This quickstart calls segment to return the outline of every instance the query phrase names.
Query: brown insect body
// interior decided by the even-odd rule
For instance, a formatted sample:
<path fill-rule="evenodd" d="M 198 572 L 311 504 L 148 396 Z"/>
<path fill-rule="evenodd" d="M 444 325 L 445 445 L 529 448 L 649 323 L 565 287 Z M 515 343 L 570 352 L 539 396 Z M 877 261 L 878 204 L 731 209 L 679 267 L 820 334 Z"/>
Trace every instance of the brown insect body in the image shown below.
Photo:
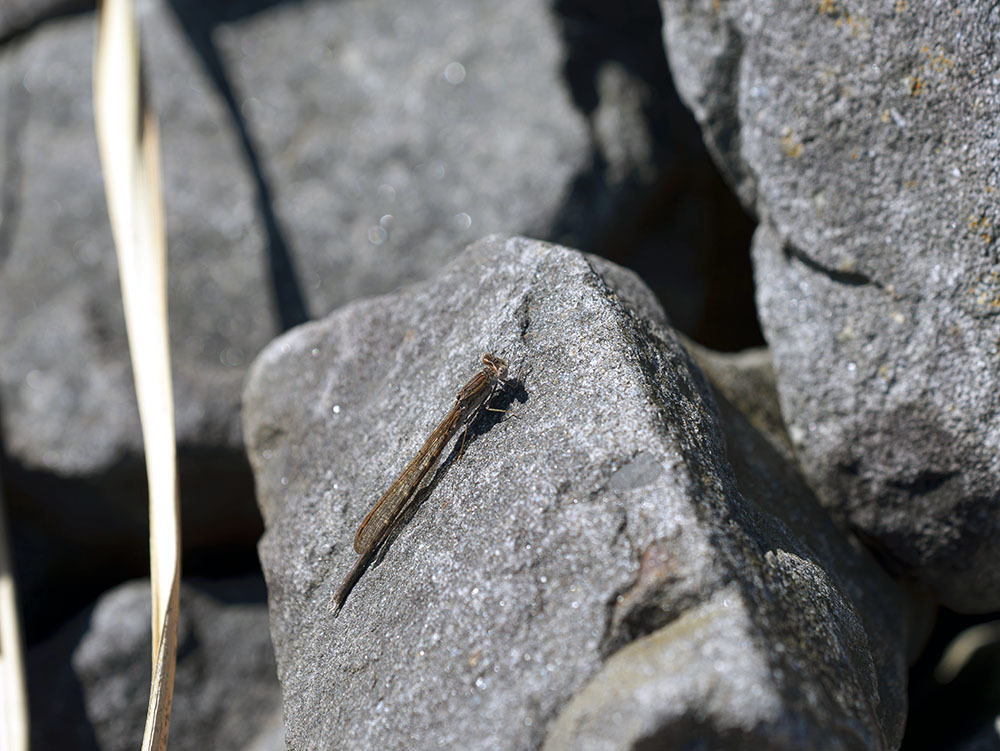
<path fill-rule="evenodd" d="M 463 428 L 467 431 L 498 389 L 506 382 L 507 362 L 494 355 L 485 352 L 481 359 L 483 369 L 471 378 L 460 390 L 450 411 L 428 437 L 421 448 L 364 518 L 354 538 L 354 549 L 360 558 L 335 595 L 335 609 L 340 607 L 374 555 L 388 538 L 416 495 L 417 491 L 427 474 L 437 463 L 450 440 Z"/>

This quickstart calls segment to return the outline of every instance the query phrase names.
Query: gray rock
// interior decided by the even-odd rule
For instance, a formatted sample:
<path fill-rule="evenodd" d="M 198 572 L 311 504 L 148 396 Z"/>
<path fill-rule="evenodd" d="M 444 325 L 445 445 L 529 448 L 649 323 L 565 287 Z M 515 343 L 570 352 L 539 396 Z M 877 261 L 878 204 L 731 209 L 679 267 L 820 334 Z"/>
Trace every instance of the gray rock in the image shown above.
<path fill-rule="evenodd" d="M 552 235 L 573 181 L 589 171 L 595 154 L 604 154 L 610 175 L 604 192 L 575 207 L 582 219 L 566 231 L 575 238 L 590 239 L 611 221 L 619 204 L 633 199 L 656 178 L 651 129 L 642 112 L 643 82 L 613 64 L 602 69 L 594 124 L 576 107 L 562 77 L 558 22 L 539 5 L 523 1 L 456 13 L 451 4 L 430 0 L 422 4 L 362 6 L 316 2 L 281 6 L 237 21 L 214 10 L 177 4 L 181 27 L 156 4 L 145 15 L 151 84 L 161 117 L 171 259 L 171 303 L 179 434 L 182 444 L 219 446 L 238 444 L 237 398 L 244 367 L 282 322 L 260 301 L 269 297 L 267 226 L 255 212 L 259 189 L 222 94 L 200 66 L 222 65 L 274 190 L 305 309 L 322 313 L 355 297 L 384 291 L 434 270 L 459 247 L 481 233 L 503 227 Z M 7 135 L 3 160 L 21 183 L 3 248 L 4 379 L 10 454 L 26 464 L 78 475 L 111 464 L 139 446 L 116 275 L 92 127 L 90 72 L 93 18 L 85 17 L 48 24 L 43 32 L 2 56 Z M 214 63 L 192 47 L 214 30 L 218 41 Z M 498 88 L 508 77 L 520 85 Z"/>
<path fill-rule="evenodd" d="M 657 104 L 658 87 L 669 87 L 661 45 L 647 18 L 624 15 L 613 29 L 594 20 L 575 23 L 573 33 L 607 31 L 597 49 L 573 43 L 561 20 L 542 4 L 525 1 L 461 6 L 434 0 L 403 4 L 382 0 L 372 3 L 141 3 L 148 79 L 161 124 L 170 275 L 169 295 L 185 545 L 252 544 L 260 530 L 239 432 L 239 394 L 247 362 L 280 330 L 362 295 L 381 293 L 430 273 L 469 240 L 487 231 L 514 230 L 591 244 L 649 195 L 660 177 L 665 123 Z M 146 539 L 141 440 L 92 120 L 93 16 L 85 15 L 48 22 L 0 49 L 0 170 L 4 187 L 0 224 L 0 389 L 15 516 L 80 560 L 105 561 L 99 550 L 128 548 L 141 563 Z M 581 65 L 579 80 L 565 74 L 569 57 Z M 28 570 L 41 571 L 48 561 L 34 560 Z"/>
<path fill-rule="evenodd" d="M 143 572 L 148 530 L 142 448 L 117 277 L 93 130 L 91 73 L 94 18 L 88 15 L 53 21 L 0 52 L 0 104 L 6 136 L 0 147 L 5 192 L 0 241 L 0 393 L 13 525 L 34 551 L 21 560 L 29 615 L 51 599 L 52 587 L 69 581 L 67 599 L 110 570 L 117 580 Z M 239 394 L 246 360 L 275 333 L 271 314 L 259 301 L 266 291 L 266 275 L 252 207 L 252 186 L 224 112 L 170 20 L 154 13 L 146 22 L 158 22 L 158 33 L 148 35 L 148 50 L 162 123 L 168 229 L 172 348 L 186 553 L 229 545 L 252 546 L 261 529 L 239 435 Z"/>
<path fill-rule="evenodd" d="M 637 639 L 612 656 L 590 682 L 566 705 L 554 724 L 544 749 L 631 749 L 639 747 L 672 748 L 704 736 L 691 716 L 701 709 L 720 718 L 710 748 L 846 748 L 894 747 L 902 733 L 907 655 L 920 650 L 928 632 L 921 603 L 905 601 L 874 561 L 835 529 L 791 461 L 773 418 L 774 389 L 768 386 L 769 360 L 765 349 L 731 355 L 715 353 L 685 342 L 697 362 L 710 364 L 709 377 L 716 376 L 712 390 L 726 442 L 726 452 L 742 495 L 752 506 L 778 518 L 798 542 L 805 545 L 824 571 L 834 571 L 862 620 L 879 681 L 877 692 L 885 738 L 860 742 L 832 729 L 830 738 L 803 734 L 795 719 L 789 723 L 770 714 L 774 707 L 784 707 L 789 717 L 809 713 L 801 705 L 808 702 L 800 685 L 775 686 L 765 674 L 773 670 L 796 671 L 794 666 L 784 665 L 784 648 L 776 644 L 773 653 L 756 654 L 744 647 L 755 631 L 744 610 L 731 607 L 741 596 L 738 590 L 723 591 L 652 634 Z M 789 617 L 799 620 L 791 629 L 810 634 L 819 615 L 808 608 L 789 608 Z M 900 608 L 907 608 L 905 647 L 900 641 Z M 759 732 L 733 732 L 731 728 L 759 726 Z M 753 706 L 740 700 L 741 692 L 754 694 Z M 705 652 L 715 657 L 710 666 L 703 663 Z M 740 408 L 731 402 L 723 393 L 733 393 Z M 739 713 L 757 714 L 752 723 Z M 745 609 L 756 610 L 755 604 L 744 603 Z M 825 718 L 837 726 L 841 718 Z"/>
<path fill-rule="evenodd" d="M 817 515 L 817 500 L 801 472 L 781 415 L 776 382 L 769 349 L 755 348 L 736 353 L 715 352 L 682 338 L 685 347 L 705 374 L 711 385 L 714 399 L 719 407 L 723 430 L 727 439 L 728 456 L 736 474 L 742 492 L 790 524 L 789 519 L 798 518 L 800 523 L 792 524 L 796 535 L 808 540 L 813 548 L 826 546 L 815 534 L 818 529 L 827 540 L 838 539 L 827 527 L 830 521 L 825 514 Z M 917 660 L 931 635 L 937 616 L 937 603 L 921 589 L 904 585 L 899 592 L 904 601 L 906 632 L 906 663 L 911 664 Z M 830 565 L 854 565 L 866 560 L 848 576 L 849 580 L 883 577 L 883 570 L 872 571 L 870 558 L 863 556 L 859 559 L 835 547 L 828 550 Z M 849 544 L 857 548 L 861 545 L 854 535 L 848 535 Z M 774 500 L 787 500 L 775 508 Z M 863 597 L 863 592 L 852 592 L 852 596 Z M 880 608 L 875 607 L 864 612 L 877 612 Z M 893 651 L 887 659 L 896 659 Z"/>
<path fill-rule="evenodd" d="M 747 4 L 740 0 L 721 3 L 716 0 L 660 0 L 664 23 L 663 30 L 672 76 L 678 92 L 691 109 L 701 127 L 705 144 L 746 208 L 752 211 L 756 206 L 756 177 L 742 155 L 742 135 L 740 124 L 741 69 L 744 41 L 739 19 Z"/>
<path fill-rule="evenodd" d="M 19 35 L 29 33 L 35 27 L 48 19 L 65 14 L 77 12 L 93 8 L 94 4 L 93 0 L 4 0 L 0 5 L 0 44 L 8 43 Z"/>
<path fill-rule="evenodd" d="M 810 481 L 830 507 L 878 548 L 894 571 L 918 581 L 949 607 L 967 612 L 1000 609 L 1000 488 L 1000 256 L 996 239 L 999 89 L 1000 60 L 992 33 L 1000 19 L 995 4 L 878 3 L 863 1 L 805 6 L 769 3 L 663 2 L 667 45 L 678 84 L 708 133 L 727 132 L 729 147 L 716 149 L 733 175 L 752 175 L 752 187 L 742 191 L 764 220 L 753 241 L 759 313 L 772 352 L 788 429 Z"/>
<path fill-rule="evenodd" d="M 353 748 L 560 748 L 573 728 L 577 744 L 598 743 L 599 733 L 581 725 L 575 707 L 598 695 L 601 680 L 637 702 L 655 693 L 640 713 L 659 737 L 712 743 L 794 739 L 803 747 L 892 748 L 899 742 L 904 709 L 902 600 L 882 573 L 844 540 L 801 484 L 787 485 L 758 454 L 789 468 L 780 455 L 757 435 L 758 457 L 739 464 L 756 485 L 741 494 L 706 383 L 658 313 L 653 321 L 635 313 L 649 297 L 633 287 L 625 303 L 582 254 L 534 241 L 496 236 L 471 246 L 432 280 L 390 296 L 352 303 L 322 321 L 296 329 L 267 346 L 252 366 L 244 394 L 244 425 L 267 529 L 260 546 L 268 587 L 289 749 L 316 748 L 335 742 Z M 457 444 L 430 481 L 431 493 L 334 616 L 330 600 L 355 558 L 351 544 L 359 520 L 447 409 L 484 349 L 507 356 L 521 384 L 497 404 L 511 413 L 489 415 L 475 425 L 460 457 Z M 657 676 L 635 666 L 636 652 L 674 672 Z M 669 656 L 691 643 L 702 647 L 674 664 Z"/>
<path fill-rule="evenodd" d="M 778 687 L 772 673 L 789 669 L 777 666 L 767 651 L 751 648 L 758 627 L 747 617 L 753 606 L 740 598 L 738 592 L 722 590 L 710 600 L 690 608 L 669 625 L 640 638 L 610 657 L 600 671 L 567 705 L 552 726 L 543 751 L 657 749 L 690 747 L 718 749 L 893 748 L 884 736 L 862 722 L 852 722 L 852 706 L 839 707 L 841 715 L 819 718 L 807 707 L 818 698 L 808 687 Z M 849 693 L 866 693 L 871 687 L 854 686 Z M 834 697 L 828 695 L 818 700 L 825 703 Z"/>
<path fill-rule="evenodd" d="M 689 340 L 684 340 L 686 348 L 712 384 L 764 437 L 790 461 L 794 463 L 794 451 L 781 412 L 778 390 L 770 351 L 765 347 L 752 348 L 736 353 L 723 353 L 707 349 Z"/>
<path fill-rule="evenodd" d="M 272 729 L 276 720 L 280 723 L 280 693 L 268 631 L 264 586 L 259 576 L 217 581 L 189 580 L 182 586 L 177 668 L 169 737 L 170 749 L 246 749 L 252 744 L 259 751 L 277 751 L 285 746 Z M 151 672 L 150 641 L 150 595 L 147 581 L 134 581 L 107 592 L 93 607 L 29 652 L 28 667 L 33 749 L 135 749 L 141 746 Z"/>

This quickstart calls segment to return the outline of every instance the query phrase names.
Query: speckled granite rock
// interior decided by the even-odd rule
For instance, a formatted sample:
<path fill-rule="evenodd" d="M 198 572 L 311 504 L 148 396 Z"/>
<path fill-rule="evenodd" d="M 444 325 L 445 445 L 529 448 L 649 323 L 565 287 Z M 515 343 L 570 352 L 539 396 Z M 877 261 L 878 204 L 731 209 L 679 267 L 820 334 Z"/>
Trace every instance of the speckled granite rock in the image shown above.
<path fill-rule="evenodd" d="M 598 741 L 574 709 L 607 680 L 660 738 L 751 747 L 894 748 L 902 731 L 904 664 L 900 598 L 884 575 L 845 541 L 801 484 L 789 484 L 750 453 L 731 468 L 724 441 L 707 385 L 658 314 L 652 321 L 635 313 L 647 299 L 634 279 L 625 304 L 582 254 L 534 241 L 496 236 L 472 245 L 433 280 L 382 298 L 358 301 L 274 341 L 254 362 L 244 394 L 244 425 L 268 531 L 261 542 L 290 750 L 321 747 L 334 742 L 359 750 L 391 747 L 489 749 L 563 748 L 569 727 L 578 745 Z M 336 616 L 330 600 L 355 558 L 350 541 L 362 516 L 446 410 L 485 349 L 507 356 L 521 384 L 498 404 L 511 412 L 479 421 L 459 460 L 455 446 L 431 481 L 433 490 L 377 564 L 366 572 Z M 665 674 L 616 676 L 617 665 L 646 649 Z M 781 456 L 759 435 L 749 441 L 781 462 Z M 676 663 L 668 658 L 691 645 L 700 646 Z"/>
<path fill-rule="evenodd" d="M 252 745 L 258 751 L 280 751 L 284 746 L 274 727 L 281 725 L 280 694 L 268 632 L 264 585 L 259 576 L 215 581 L 189 580 L 182 587 L 177 669 L 169 742 L 171 749 L 247 749 Z M 150 596 L 148 582 L 135 580 L 108 592 L 90 609 L 30 651 L 28 661 L 32 748 L 113 751 L 140 748 L 150 684 Z"/>
<path fill-rule="evenodd" d="M 772 351 L 786 420 L 807 474 L 827 504 L 879 549 L 896 572 L 917 580 L 953 609 L 986 612 L 1000 604 L 1000 461 L 1000 250 L 996 239 L 1000 100 L 1000 58 L 994 38 L 1000 12 L 993 3 L 870 2 L 795 4 L 664 0 L 665 38 L 677 82 L 746 202 L 764 219 L 753 241 L 759 314 Z"/>

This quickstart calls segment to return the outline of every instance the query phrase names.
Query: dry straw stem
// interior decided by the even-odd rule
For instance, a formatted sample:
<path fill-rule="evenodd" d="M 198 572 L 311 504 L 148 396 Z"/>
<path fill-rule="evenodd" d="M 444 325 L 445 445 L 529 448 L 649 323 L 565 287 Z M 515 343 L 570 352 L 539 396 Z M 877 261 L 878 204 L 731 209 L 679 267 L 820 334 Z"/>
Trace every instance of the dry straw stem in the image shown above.
<path fill-rule="evenodd" d="M 979 624 L 966 629 L 956 636 L 948 645 L 934 671 L 934 679 L 941 684 L 947 684 L 956 678 L 963 669 L 967 667 L 978 650 L 1000 644 L 1000 621 L 993 621 Z"/>
<path fill-rule="evenodd" d="M 0 490 L 0 751 L 27 751 L 29 738 L 27 700 L 23 658 L 23 644 L 21 639 L 14 581 L 6 527 L 6 518 L 2 490 Z"/>
<path fill-rule="evenodd" d="M 152 683 L 142 749 L 166 748 L 175 669 L 179 604 L 179 515 L 177 498 L 173 408 L 168 342 L 166 286 L 166 246 L 163 215 L 157 125 L 142 90 L 138 30 L 134 9 L 130 0 L 107 0 L 99 5 L 94 74 L 95 120 L 110 220 L 118 258 L 127 331 L 145 448 L 149 487 L 152 614 Z"/>

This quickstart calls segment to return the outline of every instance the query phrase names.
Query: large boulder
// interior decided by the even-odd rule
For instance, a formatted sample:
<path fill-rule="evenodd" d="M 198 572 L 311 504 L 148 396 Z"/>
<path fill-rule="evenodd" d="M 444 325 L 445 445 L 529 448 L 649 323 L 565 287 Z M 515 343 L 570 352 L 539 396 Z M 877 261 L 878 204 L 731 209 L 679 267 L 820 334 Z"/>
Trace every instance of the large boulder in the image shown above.
<path fill-rule="evenodd" d="M 265 571 L 290 750 L 340 745 L 355 748 L 634 748 L 644 739 L 747 748 L 895 748 L 903 730 L 905 665 L 902 597 L 873 561 L 844 538 L 779 451 L 731 408 L 724 438 L 709 387 L 638 280 L 627 272 L 567 249 L 521 238 L 490 237 L 468 248 L 431 281 L 351 305 L 278 338 L 254 361 L 244 394 L 244 426 L 267 530 L 259 548 Z M 335 613 L 333 595 L 356 558 L 351 541 L 362 517 L 444 414 L 486 350 L 507 357 L 515 380 L 463 437 L 448 446 L 410 518 Z"/>

